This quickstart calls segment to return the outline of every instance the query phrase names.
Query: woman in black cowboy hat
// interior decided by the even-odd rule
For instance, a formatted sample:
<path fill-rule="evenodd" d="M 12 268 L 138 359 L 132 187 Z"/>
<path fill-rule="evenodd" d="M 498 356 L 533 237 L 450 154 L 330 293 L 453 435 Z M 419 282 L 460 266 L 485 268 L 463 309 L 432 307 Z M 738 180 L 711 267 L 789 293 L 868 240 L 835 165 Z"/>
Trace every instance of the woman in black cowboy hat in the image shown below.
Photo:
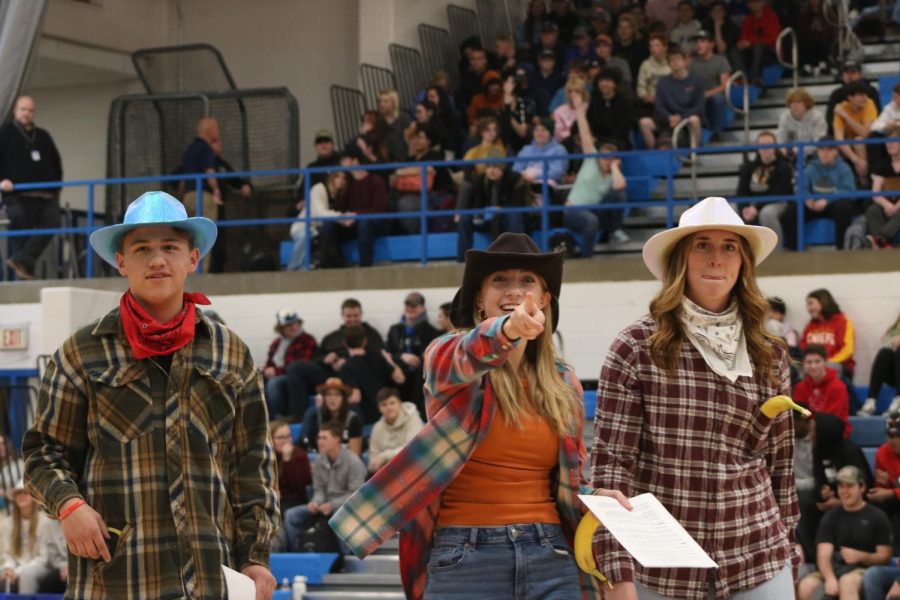
<path fill-rule="evenodd" d="M 468 250 L 462 285 L 453 300 L 450 317 L 459 330 L 434 340 L 425 352 L 425 390 L 429 422 L 401 453 L 378 472 L 336 515 L 331 524 L 358 556 L 365 556 L 402 527 L 400 546 L 401 570 L 408 599 L 445 598 L 490 599 L 510 597 L 546 600 L 599 597 L 596 580 L 579 575 L 570 545 L 582 511 L 578 496 L 586 451 L 582 443 L 583 407 L 581 386 L 573 371 L 555 352 L 551 337 L 558 321 L 563 259 L 562 253 L 543 253 L 526 234 L 503 233 L 486 251 Z M 627 504 L 624 495 L 598 490 Z"/>

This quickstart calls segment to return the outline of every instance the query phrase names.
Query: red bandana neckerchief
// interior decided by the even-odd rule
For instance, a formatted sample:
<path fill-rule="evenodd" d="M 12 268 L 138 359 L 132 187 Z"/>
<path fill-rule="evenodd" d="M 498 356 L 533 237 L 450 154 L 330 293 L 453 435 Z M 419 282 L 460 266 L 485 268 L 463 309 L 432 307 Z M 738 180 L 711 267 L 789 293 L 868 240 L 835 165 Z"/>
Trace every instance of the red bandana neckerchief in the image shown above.
<path fill-rule="evenodd" d="M 185 293 L 183 297 L 183 306 L 177 315 L 164 324 L 160 324 L 143 309 L 134 298 L 129 290 L 124 293 L 120 301 L 120 314 L 125 334 L 135 356 L 139 360 L 149 357 L 169 354 L 191 343 L 195 333 L 196 313 L 196 304 L 207 305 L 211 303 L 207 297 L 200 293 Z"/>

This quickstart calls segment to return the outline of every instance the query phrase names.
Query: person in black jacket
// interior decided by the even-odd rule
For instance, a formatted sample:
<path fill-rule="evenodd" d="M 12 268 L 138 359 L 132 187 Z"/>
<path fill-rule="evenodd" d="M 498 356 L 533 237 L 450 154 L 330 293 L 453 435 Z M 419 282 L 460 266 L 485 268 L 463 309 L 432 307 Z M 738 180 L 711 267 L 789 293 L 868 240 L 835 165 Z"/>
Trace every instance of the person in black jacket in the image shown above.
<path fill-rule="evenodd" d="M 403 314 L 401 321 L 391 326 L 388 332 L 385 347 L 386 351 L 391 354 L 393 360 L 404 372 L 405 382 L 399 390 L 403 401 L 414 402 L 424 421 L 425 417 L 423 386 L 423 354 L 430 342 L 441 333 L 429 323 L 424 295 L 418 292 L 411 292 L 405 297 Z"/>
<path fill-rule="evenodd" d="M 866 94 L 874 103 L 877 110 L 880 114 L 881 108 L 881 103 L 878 90 L 863 78 L 861 67 L 858 62 L 848 61 L 842 65 L 841 72 L 841 85 L 832 91 L 827 102 L 826 119 L 829 135 L 834 135 L 833 123 L 834 119 L 834 110 L 837 105 L 848 99 L 849 91 L 857 86 L 852 85 L 857 82 L 862 82 L 863 88 Z"/>
<path fill-rule="evenodd" d="M 619 86 L 620 82 L 618 69 L 612 68 L 605 68 L 597 75 L 595 88 L 592 93 L 587 116 L 592 134 L 602 143 L 611 143 L 620 149 L 626 150 L 631 148 L 630 137 L 631 131 L 634 125 L 634 99 L 628 90 Z"/>
<path fill-rule="evenodd" d="M 793 172 L 791 164 L 774 148 L 759 148 L 754 160 L 745 162 L 740 168 L 737 192 L 738 197 L 761 197 L 793 194 Z M 773 229 L 778 235 L 780 241 L 784 238 L 780 218 L 788 206 L 787 201 L 777 200 L 772 202 L 763 201 L 743 203 L 739 206 L 741 215 L 746 224 L 757 224 Z M 756 141 L 758 145 L 776 145 L 776 136 L 767 130 L 757 135 Z M 796 207 L 792 204 L 792 209 Z"/>
<path fill-rule="evenodd" d="M 16 184 L 60 181 L 63 175 L 60 155 L 49 132 L 34 125 L 35 103 L 30 96 L 20 96 L 14 104 L 13 119 L 0 128 L 0 186 L 12 231 L 59 228 L 61 224 L 59 189 L 16 191 Z M 30 236 L 23 238 L 12 238 L 14 249 L 6 263 L 20 279 L 33 279 L 35 263 L 53 236 Z"/>
<path fill-rule="evenodd" d="M 468 195 L 459 194 L 457 209 L 486 208 L 485 214 L 458 215 L 455 219 L 458 224 L 458 236 L 457 261 L 464 262 L 466 250 L 472 247 L 474 231 L 490 232 L 492 240 L 504 232 L 525 233 L 525 214 L 521 212 L 498 215 L 496 209 L 502 207 L 525 207 L 529 200 L 530 188 L 520 174 L 508 168 L 508 164 L 488 164 L 484 173 L 476 176 L 472 186 L 471 201 Z"/>

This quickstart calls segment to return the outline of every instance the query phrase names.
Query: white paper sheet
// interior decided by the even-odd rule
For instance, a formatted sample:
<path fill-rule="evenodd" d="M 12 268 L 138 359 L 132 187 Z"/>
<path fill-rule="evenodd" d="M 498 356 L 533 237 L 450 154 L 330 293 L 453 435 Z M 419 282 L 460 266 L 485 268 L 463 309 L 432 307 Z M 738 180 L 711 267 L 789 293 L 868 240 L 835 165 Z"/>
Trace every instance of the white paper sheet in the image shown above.
<path fill-rule="evenodd" d="M 640 564 L 647 568 L 711 568 L 717 565 L 658 500 L 650 492 L 629 499 L 634 510 L 628 511 L 613 498 L 589 495 L 578 495 L 582 501 L 617 540 Z"/>
<path fill-rule="evenodd" d="M 249 577 L 222 564 L 222 569 L 224 574 L 227 592 L 227 597 L 231 600 L 256 600 L 256 593 L 255 582 Z"/>

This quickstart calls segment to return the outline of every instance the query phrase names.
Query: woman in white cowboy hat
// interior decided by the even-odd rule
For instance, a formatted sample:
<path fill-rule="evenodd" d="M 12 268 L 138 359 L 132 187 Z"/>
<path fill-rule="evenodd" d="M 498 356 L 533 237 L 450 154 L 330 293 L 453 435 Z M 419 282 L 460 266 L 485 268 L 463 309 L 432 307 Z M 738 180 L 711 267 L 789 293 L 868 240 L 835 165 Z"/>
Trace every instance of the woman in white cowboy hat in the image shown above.
<path fill-rule="evenodd" d="M 567 600 L 599 597 L 598 582 L 578 573 L 570 544 L 582 510 L 578 497 L 585 451 L 582 440 L 583 406 L 581 386 L 571 368 L 556 356 L 551 337 L 557 323 L 563 261 L 562 253 L 545 253 L 526 234 L 502 233 L 486 251 L 468 250 L 463 281 L 452 302 L 452 323 L 461 329 L 434 340 L 424 354 L 427 424 L 413 440 L 345 503 L 330 523 L 356 554 L 363 557 L 400 529 L 400 565 L 407 597 L 411 600 L 457 598 L 493 600 L 512 597 L 531 600 Z M 628 504 L 619 492 L 608 494 Z"/>
<path fill-rule="evenodd" d="M 768 305 L 755 280 L 756 267 L 777 245 L 777 236 L 771 229 L 745 225 L 724 198 L 710 197 L 684 212 L 678 227 L 654 235 L 643 248 L 644 264 L 663 285 L 650 305 L 650 312 L 623 330 L 612 344 L 600 373 L 592 464 L 593 486 L 621 490 L 626 496 L 652 492 L 718 564 L 718 570 L 642 568 L 601 528 L 594 545 L 598 568 L 615 583 L 606 600 L 699 599 L 769 600 L 793 598 L 794 531 L 798 518 L 793 471 L 793 434 L 791 418 L 785 413 L 771 420 L 760 412 L 760 405 L 771 396 L 790 393 L 787 349 L 764 329 Z"/>

